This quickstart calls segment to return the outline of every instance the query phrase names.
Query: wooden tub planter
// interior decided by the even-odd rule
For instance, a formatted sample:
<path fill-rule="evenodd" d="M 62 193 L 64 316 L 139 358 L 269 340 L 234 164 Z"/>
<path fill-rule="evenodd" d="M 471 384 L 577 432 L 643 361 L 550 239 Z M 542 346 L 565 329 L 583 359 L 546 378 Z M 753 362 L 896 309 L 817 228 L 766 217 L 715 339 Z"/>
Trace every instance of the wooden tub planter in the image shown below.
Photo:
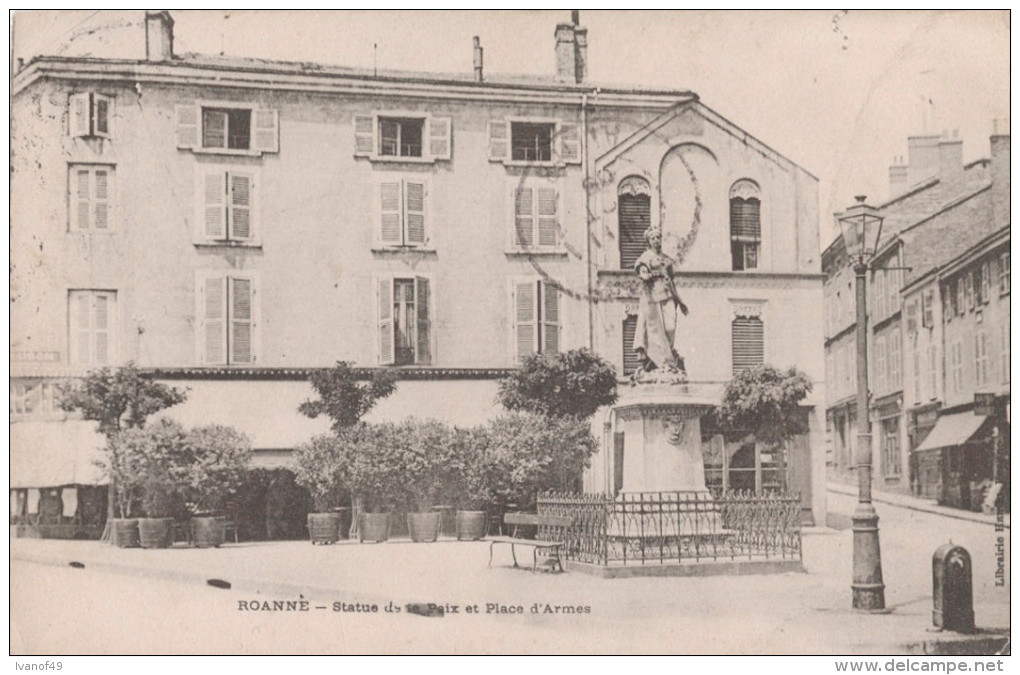
<path fill-rule="evenodd" d="M 389 513 L 362 513 L 359 517 L 359 525 L 358 530 L 359 542 L 371 541 L 376 542 L 381 542 L 389 540 L 391 517 Z"/>
<path fill-rule="evenodd" d="M 150 549 L 169 548 L 172 542 L 172 532 L 173 518 L 139 518 L 138 523 L 139 541 L 142 548 Z"/>
<path fill-rule="evenodd" d="M 116 518 L 112 520 L 112 527 L 111 531 L 112 541 L 117 547 L 126 548 L 135 548 L 140 546 L 139 525 L 138 519 L 132 518 Z"/>
<path fill-rule="evenodd" d="M 440 512 L 427 512 L 423 513 L 407 513 L 408 530 L 411 540 L 415 542 L 433 542 L 437 541 L 441 529 L 442 515 Z"/>
<path fill-rule="evenodd" d="M 459 541 L 473 541 L 482 539 L 486 535 L 488 515 L 486 511 L 474 511 L 460 510 L 456 512 L 456 536 Z"/>
<path fill-rule="evenodd" d="M 307 523 L 310 540 L 313 545 L 318 544 L 329 545 L 335 543 L 341 539 L 341 525 L 342 519 L 340 513 L 332 512 L 325 513 L 309 513 L 307 517 Z"/>
<path fill-rule="evenodd" d="M 212 547 L 217 548 L 225 541 L 226 531 L 226 518 L 222 516 L 196 516 L 191 519 L 191 537 L 192 543 L 195 547 L 204 548 Z"/>

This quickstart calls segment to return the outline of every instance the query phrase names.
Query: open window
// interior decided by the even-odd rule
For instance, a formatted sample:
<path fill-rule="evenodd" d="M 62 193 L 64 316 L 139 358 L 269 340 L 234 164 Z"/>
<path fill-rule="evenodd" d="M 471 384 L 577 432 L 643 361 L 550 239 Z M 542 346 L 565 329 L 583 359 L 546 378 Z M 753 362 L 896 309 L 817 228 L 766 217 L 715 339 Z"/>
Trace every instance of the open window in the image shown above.
<path fill-rule="evenodd" d="M 89 137 L 110 138 L 112 134 L 113 105 L 114 99 L 110 96 L 94 92 L 82 92 L 70 95 L 68 117 L 70 135 L 76 137 Z"/>
<path fill-rule="evenodd" d="M 354 115 L 355 155 L 379 161 L 433 162 L 439 160 L 450 160 L 452 156 L 452 122 L 450 118 L 410 114 L 391 115 L 381 114 Z"/>
<path fill-rule="evenodd" d="M 233 154 L 249 154 L 274 153 L 279 151 L 279 124 L 277 110 L 228 103 L 201 103 L 188 105 L 177 105 L 175 109 L 177 148 L 199 152 Z"/>
<path fill-rule="evenodd" d="M 431 313 L 430 280 L 425 276 L 396 276 L 379 278 L 377 282 L 377 314 L 379 361 L 380 365 L 427 365 L 431 363 Z"/>
<path fill-rule="evenodd" d="M 489 160 L 513 164 L 541 164 L 551 165 L 573 163 L 581 163 L 581 143 L 580 128 L 577 124 L 553 120 L 520 118 L 516 119 L 490 121 L 488 125 Z"/>

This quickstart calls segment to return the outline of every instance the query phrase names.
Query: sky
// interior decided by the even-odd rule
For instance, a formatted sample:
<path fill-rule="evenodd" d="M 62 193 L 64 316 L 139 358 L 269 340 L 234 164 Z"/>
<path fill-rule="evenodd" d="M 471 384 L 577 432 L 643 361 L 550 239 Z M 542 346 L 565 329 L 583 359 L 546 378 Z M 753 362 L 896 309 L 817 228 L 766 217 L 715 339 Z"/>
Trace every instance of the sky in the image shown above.
<path fill-rule="evenodd" d="M 851 205 L 854 195 L 865 194 L 876 205 L 888 197 L 888 168 L 897 156 L 906 156 L 908 135 L 956 131 L 964 143 L 964 161 L 988 156 L 993 119 L 1008 119 L 1010 98 L 1009 11 L 582 11 L 579 18 L 589 32 L 589 80 L 596 83 L 650 86 L 694 91 L 704 104 L 820 178 L 821 246 L 825 247 L 835 235 L 831 214 Z M 472 69 L 472 36 L 480 36 L 487 72 L 552 76 L 555 72 L 553 31 L 557 22 L 570 20 L 567 10 L 473 11 L 175 11 L 175 51 L 315 62 L 371 68 L 375 58 L 379 68 L 469 73 Z M 114 10 L 21 13 L 15 16 L 13 54 L 27 61 L 39 54 L 139 57 L 143 48 L 142 11 Z"/>

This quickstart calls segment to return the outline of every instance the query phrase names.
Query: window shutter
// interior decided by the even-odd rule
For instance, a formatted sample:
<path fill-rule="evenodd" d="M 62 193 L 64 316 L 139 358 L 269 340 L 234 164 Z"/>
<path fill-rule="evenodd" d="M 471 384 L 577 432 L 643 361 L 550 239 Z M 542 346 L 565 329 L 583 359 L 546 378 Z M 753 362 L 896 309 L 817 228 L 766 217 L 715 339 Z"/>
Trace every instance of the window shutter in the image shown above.
<path fill-rule="evenodd" d="M 515 335 L 516 358 L 520 359 L 536 351 L 536 330 L 537 326 L 536 305 L 536 282 L 532 280 L 515 282 L 514 293 Z"/>
<path fill-rule="evenodd" d="M 918 328 L 917 323 L 918 308 L 916 301 L 910 301 L 906 307 L 907 329 L 909 333 L 916 333 Z"/>
<path fill-rule="evenodd" d="M 243 278 L 230 278 L 230 314 L 229 349 L 229 362 L 241 364 L 252 363 L 254 359 L 253 340 L 253 285 L 251 279 Z"/>
<path fill-rule="evenodd" d="M 384 365 L 392 365 L 395 361 L 395 352 L 393 318 L 392 280 L 388 278 L 379 279 L 377 296 L 379 337 L 379 364 Z"/>
<path fill-rule="evenodd" d="M 538 282 L 543 294 L 542 299 L 542 352 L 546 354 L 555 354 L 559 352 L 559 331 L 560 327 L 559 314 L 559 290 L 554 286 L 544 282 Z"/>
<path fill-rule="evenodd" d="M 94 133 L 96 136 L 109 138 L 110 134 L 110 122 L 112 103 L 112 98 L 105 96 L 96 93 L 93 97 L 93 115 Z"/>
<path fill-rule="evenodd" d="M 252 201 L 253 182 L 251 175 L 236 173 L 229 173 L 230 196 L 229 213 L 229 235 L 231 239 L 248 240 L 252 239 L 251 205 Z"/>
<path fill-rule="evenodd" d="M 737 317 L 732 323 L 732 357 L 733 375 L 738 374 L 744 370 L 764 363 L 763 323 L 758 317 Z"/>
<path fill-rule="evenodd" d="M 563 123 L 559 125 L 559 153 L 561 161 L 567 163 L 581 163 L 580 140 L 580 134 L 579 125 L 572 123 Z"/>
<path fill-rule="evenodd" d="M 534 189 L 529 187 L 519 187 L 514 192 L 514 234 L 513 241 L 514 247 L 530 248 L 534 243 Z"/>
<path fill-rule="evenodd" d="M 74 352 L 72 361 L 77 364 L 90 364 L 91 344 L 90 334 L 91 322 L 91 300 L 90 293 L 83 291 L 72 294 L 71 311 L 72 341 L 71 347 Z"/>
<path fill-rule="evenodd" d="M 637 315 L 630 315 L 623 322 L 622 328 L 623 350 L 623 375 L 629 376 L 641 367 L 641 362 L 637 352 L 633 348 L 637 325 Z"/>
<path fill-rule="evenodd" d="M 202 289 L 204 293 L 203 344 L 203 356 L 205 364 L 226 364 L 226 279 L 222 277 L 210 277 L 205 279 Z"/>
<path fill-rule="evenodd" d="M 452 153 L 452 122 L 451 118 L 439 117 L 441 118 L 428 118 L 429 151 L 432 158 L 436 160 L 447 160 L 451 159 Z"/>
<path fill-rule="evenodd" d="M 90 125 L 90 93 L 86 93 L 72 94 L 69 99 L 69 132 L 71 136 L 78 137 L 89 136 L 91 132 Z"/>
<path fill-rule="evenodd" d="M 355 142 L 355 155 L 362 156 L 367 156 L 373 154 L 375 150 L 375 117 L 371 115 L 355 115 L 354 120 Z"/>
<path fill-rule="evenodd" d="M 110 297 L 103 293 L 96 293 L 93 298 L 93 317 L 94 357 L 92 363 L 99 365 L 105 365 L 109 363 L 110 304 Z"/>
<path fill-rule="evenodd" d="M 192 149 L 199 145 L 199 107 L 196 105 L 175 105 L 177 147 L 181 149 Z"/>
<path fill-rule="evenodd" d="M 74 217 L 74 224 L 77 230 L 88 230 L 90 227 L 91 195 L 90 184 L 90 171 L 87 169 L 80 168 L 75 170 Z"/>
<path fill-rule="evenodd" d="M 429 279 L 422 277 L 416 277 L 416 290 L 415 305 L 417 317 L 416 344 L 416 364 L 427 365 L 431 363 L 430 344 L 430 294 Z"/>
<path fill-rule="evenodd" d="M 202 210 L 203 236 L 207 239 L 224 239 L 226 235 L 226 189 L 227 173 L 217 170 L 203 175 Z"/>
<path fill-rule="evenodd" d="M 279 136 L 278 111 L 274 109 L 254 109 L 253 114 L 254 119 L 253 149 L 262 152 L 279 152 Z"/>
<path fill-rule="evenodd" d="M 627 270 L 633 270 L 635 263 L 645 249 L 644 232 L 650 227 L 650 197 L 646 195 L 619 195 L 618 201 L 620 269 Z"/>
<path fill-rule="evenodd" d="M 744 241 L 756 241 L 760 239 L 760 201 L 756 198 L 745 199 L 736 197 L 730 200 L 730 215 L 731 237 Z"/>
<path fill-rule="evenodd" d="M 488 121 L 488 128 L 489 154 L 489 161 L 504 161 L 508 158 L 510 145 L 510 124 L 506 121 Z"/>
<path fill-rule="evenodd" d="M 402 185 L 400 181 L 394 181 L 380 183 L 380 226 L 379 235 L 381 243 L 398 245 L 402 243 Z"/>
<path fill-rule="evenodd" d="M 424 244 L 426 240 L 426 189 L 424 183 L 409 180 L 404 182 L 405 192 L 405 209 L 404 214 L 406 225 L 405 244 Z"/>
<path fill-rule="evenodd" d="M 537 216 L 538 224 L 538 246 L 543 247 L 554 247 L 558 245 L 558 228 L 557 217 L 558 197 L 557 190 L 550 188 L 537 188 L 538 202 Z"/>
<path fill-rule="evenodd" d="M 109 211 L 110 173 L 108 169 L 96 169 L 94 173 L 94 190 L 93 194 L 94 202 L 94 218 L 93 223 L 96 230 L 105 230 L 109 229 Z"/>

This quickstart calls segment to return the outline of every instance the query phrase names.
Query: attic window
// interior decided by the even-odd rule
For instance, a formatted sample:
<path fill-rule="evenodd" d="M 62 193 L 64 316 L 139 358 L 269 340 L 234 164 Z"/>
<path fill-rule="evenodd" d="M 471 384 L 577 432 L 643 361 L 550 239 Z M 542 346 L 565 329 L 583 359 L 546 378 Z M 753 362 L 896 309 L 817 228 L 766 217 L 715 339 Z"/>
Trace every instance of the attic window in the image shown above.
<path fill-rule="evenodd" d="M 379 156 L 416 157 L 422 157 L 422 142 L 425 119 L 390 118 L 379 117 Z"/>
<path fill-rule="evenodd" d="M 511 125 L 511 155 L 513 161 L 552 161 L 552 142 L 555 125 L 551 123 L 536 123 L 514 122 Z"/>
<path fill-rule="evenodd" d="M 221 148 L 243 150 L 250 150 L 251 136 L 251 109 L 228 109 L 202 108 L 202 148 Z"/>

